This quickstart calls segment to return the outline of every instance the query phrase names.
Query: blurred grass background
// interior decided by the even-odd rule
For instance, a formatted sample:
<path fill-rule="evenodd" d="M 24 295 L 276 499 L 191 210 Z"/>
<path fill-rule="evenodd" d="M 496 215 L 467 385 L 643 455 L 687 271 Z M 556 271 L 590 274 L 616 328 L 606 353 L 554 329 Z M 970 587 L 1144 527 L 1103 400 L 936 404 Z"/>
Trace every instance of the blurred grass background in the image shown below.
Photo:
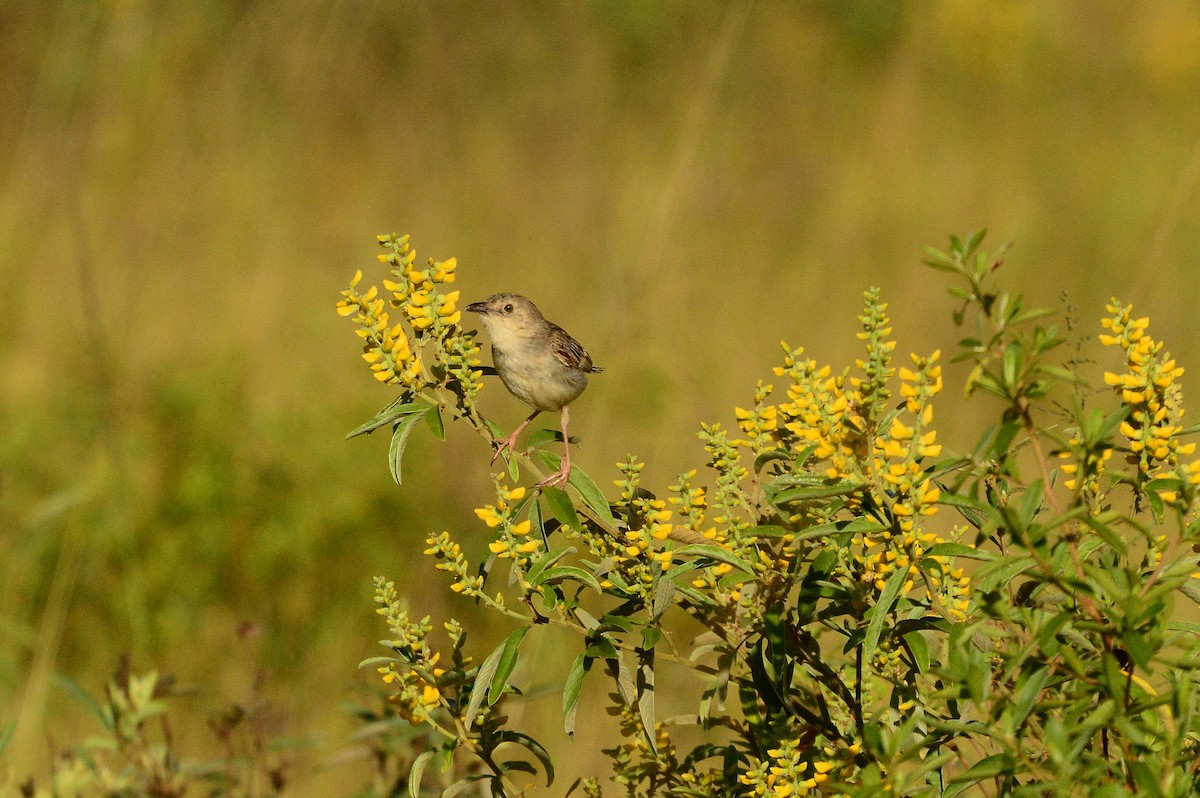
<path fill-rule="evenodd" d="M 853 358 L 861 291 L 878 284 L 889 301 L 901 350 L 927 351 L 957 341 L 943 280 L 919 265 L 921 247 L 983 225 L 1014 244 L 1002 278 L 1036 305 L 1077 307 L 1080 335 L 1092 333 L 1110 295 L 1132 301 L 1189 371 L 1184 383 L 1196 397 L 1200 344 L 1193 321 L 1200 259 L 1200 6 L 1195 3 L 1037 2 L 588 2 L 521 4 L 207 2 L 168 4 L 126 1 L 6 4 L 0 15 L 0 281 L 0 726 L 18 724 L 4 761 L 19 775 L 44 771 L 52 749 L 80 738 L 82 710 L 52 683 L 58 673 L 98 692 L 126 650 L 138 668 L 166 671 L 198 689 L 175 733 L 185 749 L 212 747 L 204 722 L 217 705 L 248 700 L 252 674 L 263 666 L 278 733 L 313 744 L 294 767 L 309 795 L 366 780 L 361 763 L 320 770 L 354 728 L 339 707 L 367 680 L 353 669 L 384 633 L 370 607 L 370 576 L 385 573 L 410 591 L 417 615 L 474 617 L 419 554 L 425 532 L 449 527 L 481 550 L 487 537 L 470 512 L 491 496 L 485 444 L 452 428 L 448 444 L 414 443 L 402 490 L 389 483 L 381 438 L 342 442 L 342 435 L 391 399 L 363 369 L 350 327 L 331 307 L 356 267 L 372 270 L 377 232 L 411 232 L 420 257 L 459 257 L 463 302 L 506 289 L 525 293 L 583 342 L 606 370 L 574 408 L 580 464 L 606 485 L 626 452 L 647 458 L 646 484 L 660 488 L 704 458 L 693 434 L 700 421 L 726 421 L 777 361 L 780 338 L 838 366 Z M 544 742 L 570 757 L 566 777 L 597 767 L 597 732 L 583 720 L 574 748 L 559 733 L 551 695 Z M 516 424 L 525 410 L 494 385 L 482 400 L 501 424 Z M 938 416 L 949 449 L 968 446 L 969 414 Z M 546 655 L 546 671 L 526 680 L 552 683 L 567 666 Z M 479 628 L 480 659 L 505 630 Z M 238 642 L 242 623 L 262 629 L 254 642 Z"/>

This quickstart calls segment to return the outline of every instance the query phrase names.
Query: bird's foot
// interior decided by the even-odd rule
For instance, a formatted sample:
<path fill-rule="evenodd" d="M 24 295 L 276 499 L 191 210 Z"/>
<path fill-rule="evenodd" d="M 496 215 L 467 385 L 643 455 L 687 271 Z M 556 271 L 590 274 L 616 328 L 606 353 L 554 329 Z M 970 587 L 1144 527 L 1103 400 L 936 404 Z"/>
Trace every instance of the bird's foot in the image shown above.
<path fill-rule="evenodd" d="M 559 468 L 559 470 L 537 483 L 536 487 L 562 487 L 567 483 L 571 466 L 568 463 Z"/>
<path fill-rule="evenodd" d="M 494 450 L 491 462 L 493 465 L 504 451 L 515 452 L 515 448 L 517 435 L 519 430 L 508 437 L 503 439 L 491 441 Z"/>

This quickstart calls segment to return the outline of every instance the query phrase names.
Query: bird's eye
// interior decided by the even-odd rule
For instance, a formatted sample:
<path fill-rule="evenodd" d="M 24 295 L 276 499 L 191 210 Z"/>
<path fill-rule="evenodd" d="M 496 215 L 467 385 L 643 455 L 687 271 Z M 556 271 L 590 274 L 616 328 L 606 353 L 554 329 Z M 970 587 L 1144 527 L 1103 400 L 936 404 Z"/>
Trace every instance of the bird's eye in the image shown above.
<path fill-rule="evenodd" d="M 506 313 L 511 313 L 513 310 L 513 305 L 511 303 L 504 305 L 503 311 Z"/>

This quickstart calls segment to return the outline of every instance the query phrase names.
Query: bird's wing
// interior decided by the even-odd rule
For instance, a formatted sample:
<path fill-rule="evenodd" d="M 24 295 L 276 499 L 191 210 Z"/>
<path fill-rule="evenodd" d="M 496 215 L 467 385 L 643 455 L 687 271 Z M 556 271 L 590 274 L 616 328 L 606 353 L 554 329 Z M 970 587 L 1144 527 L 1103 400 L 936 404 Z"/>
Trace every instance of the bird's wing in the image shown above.
<path fill-rule="evenodd" d="M 594 365 L 588 352 L 562 328 L 555 324 L 547 322 L 550 341 L 556 358 L 567 368 L 588 373 L 597 373 L 603 370 Z"/>

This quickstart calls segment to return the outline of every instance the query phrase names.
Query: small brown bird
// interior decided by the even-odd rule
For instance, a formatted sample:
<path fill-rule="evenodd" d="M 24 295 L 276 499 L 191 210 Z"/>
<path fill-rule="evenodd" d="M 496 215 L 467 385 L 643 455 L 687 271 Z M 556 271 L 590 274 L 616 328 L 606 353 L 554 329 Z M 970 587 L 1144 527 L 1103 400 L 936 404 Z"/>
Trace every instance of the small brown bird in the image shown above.
<path fill-rule="evenodd" d="M 538 485 L 561 485 L 566 482 L 570 471 L 569 415 L 568 406 L 587 388 L 588 374 L 603 371 L 594 365 L 588 352 L 561 327 L 547 320 L 529 299 L 513 293 L 500 293 L 466 307 L 466 311 L 480 314 L 483 326 L 492 340 L 492 351 L 495 368 L 506 387 L 513 395 L 535 410 L 508 438 L 494 442 L 496 449 L 493 460 L 506 449 L 513 450 L 518 436 L 542 411 L 559 411 L 565 451 L 559 470 Z"/>

